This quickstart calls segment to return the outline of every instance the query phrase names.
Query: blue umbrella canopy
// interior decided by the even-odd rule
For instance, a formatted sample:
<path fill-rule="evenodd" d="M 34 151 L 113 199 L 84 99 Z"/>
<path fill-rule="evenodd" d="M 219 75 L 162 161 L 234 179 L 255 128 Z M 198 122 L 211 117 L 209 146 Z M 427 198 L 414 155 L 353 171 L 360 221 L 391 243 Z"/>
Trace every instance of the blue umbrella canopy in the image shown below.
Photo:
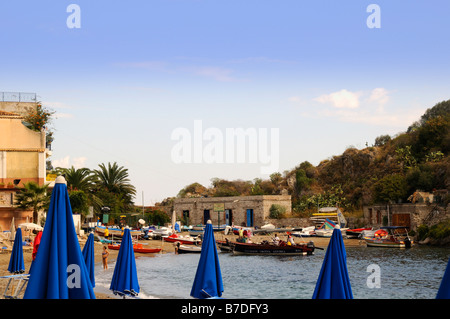
<path fill-rule="evenodd" d="M 201 299 L 221 297 L 223 291 L 224 291 L 217 249 L 211 221 L 208 220 L 204 233 L 201 253 L 192 289 L 190 295 L 195 298 Z"/>
<path fill-rule="evenodd" d="M 94 265 L 95 261 L 94 254 L 94 234 L 90 233 L 84 247 L 83 246 L 82 254 L 85 261 L 87 270 L 92 284 L 92 287 L 95 287 L 95 277 L 94 272 L 95 268 Z"/>
<path fill-rule="evenodd" d="M 129 295 L 134 296 L 138 295 L 140 289 L 138 281 L 135 259 L 131 234 L 129 229 L 125 227 L 118 255 L 115 266 L 110 288 L 114 293 L 123 296 Z"/>
<path fill-rule="evenodd" d="M 31 270 L 28 284 L 24 295 L 24 299 L 95 299 L 92 285 L 80 247 L 75 230 L 70 202 L 64 177 L 60 176 L 56 179 L 52 192 L 50 205 L 48 211 L 45 225 L 38 251 Z"/>
<path fill-rule="evenodd" d="M 23 252 L 22 231 L 19 229 L 20 230 L 16 231 L 14 243 L 8 268 L 8 271 L 15 274 L 22 273 L 25 271 Z"/>
<path fill-rule="evenodd" d="M 437 294 L 436 299 L 450 299 L 450 258 L 449 260 L 446 269 L 441 282 L 440 287 Z"/>
<path fill-rule="evenodd" d="M 341 231 L 337 225 L 334 229 L 327 248 L 322 266 L 313 295 L 313 299 L 353 299 L 351 287 L 347 268 L 345 247 L 343 241 Z"/>

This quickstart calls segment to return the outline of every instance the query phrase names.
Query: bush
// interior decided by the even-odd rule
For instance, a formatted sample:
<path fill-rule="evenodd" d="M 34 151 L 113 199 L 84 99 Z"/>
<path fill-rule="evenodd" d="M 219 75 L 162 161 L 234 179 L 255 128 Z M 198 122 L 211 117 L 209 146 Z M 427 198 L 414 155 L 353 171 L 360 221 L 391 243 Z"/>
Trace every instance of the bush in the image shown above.
<path fill-rule="evenodd" d="M 417 232 L 418 240 L 420 241 L 426 239 L 428 236 L 429 231 L 429 227 L 426 225 L 421 225 L 417 228 Z"/>
<path fill-rule="evenodd" d="M 445 221 L 432 226 L 431 228 L 430 226 L 429 237 L 430 237 L 434 239 L 443 239 L 450 236 L 450 221 Z"/>
<path fill-rule="evenodd" d="M 286 213 L 286 207 L 276 204 L 272 204 L 272 205 L 270 208 L 270 212 L 269 217 L 272 219 L 278 219 L 283 218 L 285 213 Z"/>

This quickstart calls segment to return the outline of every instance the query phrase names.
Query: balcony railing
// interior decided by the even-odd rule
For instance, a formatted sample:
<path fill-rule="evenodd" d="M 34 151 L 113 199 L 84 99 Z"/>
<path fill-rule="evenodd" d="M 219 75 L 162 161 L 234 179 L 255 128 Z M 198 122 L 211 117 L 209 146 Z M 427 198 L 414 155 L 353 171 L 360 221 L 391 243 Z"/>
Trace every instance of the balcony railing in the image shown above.
<path fill-rule="evenodd" d="M 15 92 L 0 92 L 0 102 L 37 102 L 37 97 L 36 93 Z"/>

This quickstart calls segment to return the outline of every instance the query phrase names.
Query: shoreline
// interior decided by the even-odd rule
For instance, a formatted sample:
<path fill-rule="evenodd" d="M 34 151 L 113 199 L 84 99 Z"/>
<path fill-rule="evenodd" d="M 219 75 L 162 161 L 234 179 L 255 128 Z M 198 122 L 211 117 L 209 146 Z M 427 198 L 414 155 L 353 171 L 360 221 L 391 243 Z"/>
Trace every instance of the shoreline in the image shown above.
<path fill-rule="evenodd" d="M 175 253 L 175 244 L 161 240 L 156 240 L 150 239 L 148 240 L 139 240 L 138 242 L 150 248 L 162 248 L 162 251 L 157 254 Z M 302 238 L 294 237 L 294 242 L 299 243 L 313 241 L 316 247 L 326 249 L 330 238 L 324 237 L 308 237 Z M 7 271 L 11 254 L 11 250 L 0 252 L 0 276 L 8 276 L 12 274 Z M 116 295 L 106 287 L 96 287 L 93 288 L 97 299 L 123 299 Z M 94 242 L 94 255 L 96 272 L 102 269 L 102 256 L 101 256 L 104 244 L 98 242 Z M 28 273 L 31 264 L 33 247 L 29 246 L 24 247 L 23 251 L 25 268 L 25 273 Z M 108 262 L 108 268 L 113 267 L 119 251 L 108 249 L 109 253 Z M 225 235 L 222 233 L 215 233 L 215 240 L 223 240 L 228 239 L 231 241 L 235 241 L 237 236 L 233 234 Z M 344 245 L 347 247 L 365 245 L 358 239 L 344 239 Z M 252 242 L 260 242 L 264 240 L 271 240 L 272 235 L 261 235 L 257 234 L 252 237 Z M 6 288 L 7 280 L 0 280 L 0 290 L 1 292 L 0 299 L 4 299 L 3 294 Z M 135 258 L 149 257 L 149 254 L 135 253 Z M 82 250 L 87 239 L 87 235 L 85 238 L 79 240 L 81 250 Z M 285 235 L 280 233 L 279 235 L 280 239 L 285 240 Z M 19 298 L 23 297 L 24 290 L 19 297 Z M 189 233 L 185 232 L 180 235 L 186 235 Z"/>

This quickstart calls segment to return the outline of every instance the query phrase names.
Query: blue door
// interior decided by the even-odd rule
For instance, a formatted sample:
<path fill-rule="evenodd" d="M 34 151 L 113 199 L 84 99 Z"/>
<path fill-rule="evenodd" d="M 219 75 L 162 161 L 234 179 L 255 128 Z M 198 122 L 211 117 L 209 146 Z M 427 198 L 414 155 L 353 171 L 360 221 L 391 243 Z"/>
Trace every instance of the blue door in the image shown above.
<path fill-rule="evenodd" d="M 253 209 L 247 209 L 247 227 L 253 227 Z"/>
<path fill-rule="evenodd" d="M 225 212 L 225 221 L 226 225 L 231 226 L 232 224 L 232 210 L 230 209 L 226 209 Z"/>
<path fill-rule="evenodd" d="M 203 224 L 206 225 L 208 220 L 212 219 L 210 217 L 210 210 L 204 210 L 204 217 Z"/>

